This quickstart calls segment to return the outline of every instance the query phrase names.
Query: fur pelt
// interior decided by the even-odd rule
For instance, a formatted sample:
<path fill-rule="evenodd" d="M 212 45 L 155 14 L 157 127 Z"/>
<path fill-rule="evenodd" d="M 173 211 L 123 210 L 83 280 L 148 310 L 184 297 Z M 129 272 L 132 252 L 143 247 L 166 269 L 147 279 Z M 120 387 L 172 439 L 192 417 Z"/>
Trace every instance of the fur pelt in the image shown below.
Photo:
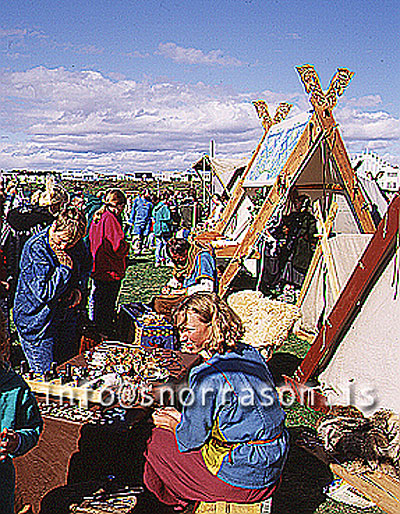
<path fill-rule="evenodd" d="M 346 465 L 354 472 L 359 472 L 375 470 L 400 478 L 400 416 L 391 411 L 386 409 L 380 410 L 370 417 L 366 417 L 355 407 L 344 407 L 336 406 L 331 408 L 330 412 L 317 423 L 317 432 L 324 445 L 325 450 L 329 453 L 339 462 Z"/>

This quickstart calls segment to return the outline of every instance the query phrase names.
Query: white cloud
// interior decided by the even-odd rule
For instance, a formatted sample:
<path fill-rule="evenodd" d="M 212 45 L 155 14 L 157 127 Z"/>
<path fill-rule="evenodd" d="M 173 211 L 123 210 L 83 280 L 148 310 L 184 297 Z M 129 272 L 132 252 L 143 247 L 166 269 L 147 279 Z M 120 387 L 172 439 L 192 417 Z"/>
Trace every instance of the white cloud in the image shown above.
<path fill-rule="evenodd" d="M 61 41 L 52 38 L 40 30 L 28 28 L 0 28 L 0 39 L 4 38 L 8 39 L 8 51 L 5 56 L 10 59 L 15 59 L 23 57 L 26 57 L 26 54 L 12 51 L 14 47 L 18 47 L 22 46 L 25 48 L 35 47 L 35 44 L 47 45 L 51 47 L 58 48 L 64 51 L 82 55 L 98 55 L 104 53 L 104 48 L 95 46 L 94 44 L 84 45 L 77 44 L 67 41 Z"/>
<path fill-rule="evenodd" d="M 143 81 L 138 82 L 119 76 L 107 77 L 96 71 L 69 71 L 63 68 L 51 69 L 40 67 L 23 72 L 0 72 L 0 132 L 10 139 L 0 139 L 0 169 L 92 169 L 114 171 L 185 169 L 209 149 L 209 140 L 215 139 L 217 147 L 217 155 L 221 157 L 250 157 L 263 131 L 251 101 L 262 98 L 267 102 L 272 116 L 278 103 L 284 101 L 294 103 L 291 115 L 310 108 L 304 94 L 286 95 L 269 91 L 236 94 L 219 87 L 214 87 L 201 83 L 191 85 L 179 83 Z M 345 103 L 334 111 L 350 151 L 373 141 L 382 146 L 385 153 L 400 161 L 400 121 L 382 110 L 366 112 Z"/>
<path fill-rule="evenodd" d="M 346 108 L 339 110 L 336 117 L 343 127 L 343 132 L 346 140 L 353 141 L 364 141 L 366 142 L 376 140 L 400 141 L 400 120 L 384 111 L 362 111 L 354 109 Z"/>
<path fill-rule="evenodd" d="M 160 43 L 156 53 L 179 63 L 193 65 L 205 65 L 212 66 L 216 65 L 221 66 L 243 66 L 245 63 L 231 56 L 225 56 L 221 50 L 212 50 L 206 54 L 201 50 L 193 48 L 187 48 L 181 47 L 172 42 L 168 42 L 166 43 Z"/>
<path fill-rule="evenodd" d="M 344 101 L 344 104 L 356 108 L 373 108 L 377 107 L 382 104 L 382 99 L 380 95 L 376 94 L 377 95 L 368 95 L 358 98 L 351 98 Z"/>
<path fill-rule="evenodd" d="M 208 149 L 210 139 L 216 138 L 222 151 L 224 145 L 238 142 L 250 152 L 254 142 L 260 135 L 260 127 L 250 98 L 229 95 L 222 88 L 213 88 L 201 83 L 191 86 L 183 84 L 138 82 L 117 77 L 113 80 L 93 71 L 72 72 L 62 68 L 54 69 L 39 67 L 25 72 L 3 73 L 0 77 L 0 107 L 3 113 L 0 124 L 3 133 L 21 133 L 29 140 L 15 146 L 4 142 L 0 152 L 0 168 L 85 169 L 89 167 L 103 169 L 161 169 L 186 168 L 202 153 Z"/>

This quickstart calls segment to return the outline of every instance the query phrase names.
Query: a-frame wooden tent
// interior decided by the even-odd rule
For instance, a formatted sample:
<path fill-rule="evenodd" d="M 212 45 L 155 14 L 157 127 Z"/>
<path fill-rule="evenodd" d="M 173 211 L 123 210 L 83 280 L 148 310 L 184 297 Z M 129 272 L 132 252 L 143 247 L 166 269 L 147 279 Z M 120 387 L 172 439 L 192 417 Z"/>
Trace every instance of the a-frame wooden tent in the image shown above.
<path fill-rule="evenodd" d="M 241 173 L 235 173 L 229 183 L 224 184 L 223 177 L 219 176 L 217 169 L 213 170 L 213 160 L 208 158 L 206 164 L 208 164 L 210 171 L 215 171 L 218 179 L 229 199 L 223 211 L 219 220 L 213 230 L 209 230 L 197 232 L 194 238 L 200 241 L 211 241 L 222 240 L 228 236 L 227 245 L 216 245 L 216 251 L 217 257 L 224 258 L 231 258 L 235 253 L 239 245 L 237 240 L 238 234 L 243 234 L 249 229 L 251 217 L 248 210 L 253 206 L 246 194 L 243 185 L 258 155 L 271 128 L 281 123 L 286 117 L 291 109 L 292 105 L 285 102 L 280 103 L 273 118 L 270 116 L 267 104 L 262 100 L 258 100 L 253 102 L 264 131 L 251 157 L 244 168 L 237 170 Z M 194 164 L 198 168 L 203 161 L 201 160 Z M 233 188 L 228 186 L 233 184 Z"/>
<path fill-rule="evenodd" d="M 330 403 L 354 403 L 360 408 L 367 408 L 371 411 L 381 407 L 391 408 L 400 414 L 400 406 L 398 370 L 400 365 L 400 332 L 398 325 L 400 314 L 400 196 L 397 196 L 390 205 L 388 211 L 357 263 L 326 320 L 321 327 L 313 344 L 294 375 L 292 382 L 297 390 L 311 379 L 318 378 L 330 395 Z M 370 401 L 375 393 L 375 403 L 365 404 L 367 394 Z M 351 392 L 351 398 L 347 395 Z"/>
<path fill-rule="evenodd" d="M 318 76 L 313 66 L 305 65 L 297 68 L 307 93 L 309 93 L 313 111 L 301 135 L 278 175 L 262 207 L 228 265 L 220 281 L 219 293 L 222 297 L 227 293 L 229 286 L 239 269 L 245 257 L 249 255 L 269 221 L 287 201 L 291 189 L 295 186 L 299 191 L 309 194 L 313 200 L 321 199 L 321 214 L 324 221 L 328 216 L 329 210 L 338 195 L 346 201 L 360 233 L 373 233 L 376 227 L 371 216 L 370 207 L 358 185 L 355 173 L 351 166 L 350 160 L 332 111 L 337 104 L 337 100 L 344 92 L 353 75 L 349 70 L 340 67 L 332 80 L 326 93 L 322 90 Z"/>
<path fill-rule="evenodd" d="M 196 172 L 204 187 L 208 196 L 211 197 L 213 193 L 225 194 L 229 198 L 230 198 L 235 187 L 246 168 L 247 162 L 245 158 L 240 159 L 218 158 L 205 154 L 192 165 L 192 169 Z M 205 174 L 209 175 L 209 180 L 205 181 Z"/>

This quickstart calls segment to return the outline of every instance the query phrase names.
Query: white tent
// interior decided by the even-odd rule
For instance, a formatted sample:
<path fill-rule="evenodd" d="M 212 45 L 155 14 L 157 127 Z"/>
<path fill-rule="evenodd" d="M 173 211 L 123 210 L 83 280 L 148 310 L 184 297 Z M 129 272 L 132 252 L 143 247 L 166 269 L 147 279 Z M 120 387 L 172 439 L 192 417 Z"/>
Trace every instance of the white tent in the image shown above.
<path fill-rule="evenodd" d="M 354 405 L 369 415 L 381 408 L 389 408 L 400 414 L 399 380 L 398 375 L 400 367 L 400 240 L 399 236 L 400 224 L 400 198 L 398 195 L 392 202 L 387 213 L 362 253 L 359 247 L 360 254 L 353 263 L 353 269 L 345 284 L 341 289 L 340 296 L 331 308 L 313 344 L 295 374 L 295 381 L 305 383 L 312 377 L 318 378 L 324 392 L 332 404 Z"/>

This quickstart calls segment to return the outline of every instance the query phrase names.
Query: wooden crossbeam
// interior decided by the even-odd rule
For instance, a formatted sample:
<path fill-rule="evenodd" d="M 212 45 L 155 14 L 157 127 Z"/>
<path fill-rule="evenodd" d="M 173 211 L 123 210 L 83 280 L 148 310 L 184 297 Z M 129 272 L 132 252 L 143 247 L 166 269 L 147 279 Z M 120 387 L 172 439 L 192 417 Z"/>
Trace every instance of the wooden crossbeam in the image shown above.
<path fill-rule="evenodd" d="M 314 108 L 315 113 L 325 133 L 327 145 L 331 156 L 334 162 L 338 175 L 340 176 L 348 198 L 354 206 L 356 220 L 362 233 L 375 233 L 375 226 L 368 208 L 368 204 L 361 190 L 357 185 L 355 174 L 336 122 L 331 111 L 337 105 L 337 98 L 343 94 L 354 74 L 345 68 L 339 68 L 334 76 L 326 93 L 322 89 L 318 75 L 312 65 L 307 64 L 296 68 L 304 85 L 306 92 L 310 94 L 310 101 Z"/>

